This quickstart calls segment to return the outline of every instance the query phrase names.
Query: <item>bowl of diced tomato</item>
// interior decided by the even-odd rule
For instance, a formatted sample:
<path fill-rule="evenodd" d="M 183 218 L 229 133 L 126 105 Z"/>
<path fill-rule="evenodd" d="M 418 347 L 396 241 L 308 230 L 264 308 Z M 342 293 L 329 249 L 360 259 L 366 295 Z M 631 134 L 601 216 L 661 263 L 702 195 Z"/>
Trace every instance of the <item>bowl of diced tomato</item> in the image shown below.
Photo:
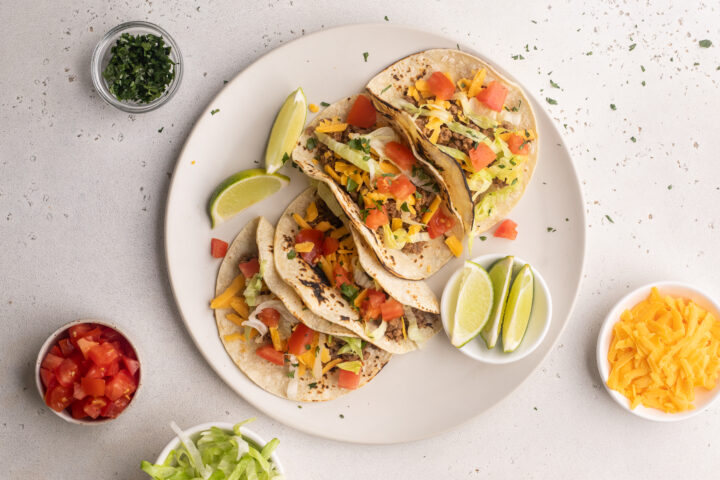
<path fill-rule="evenodd" d="M 40 350 L 37 360 L 36 371 L 37 388 L 46 405 L 59 416 L 72 423 L 93 425 L 106 422 L 119 416 L 132 402 L 141 384 L 141 375 L 139 358 L 136 350 L 125 334 L 112 324 L 93 319 L 75 321 L 62 326 L 47 339 Z"/>

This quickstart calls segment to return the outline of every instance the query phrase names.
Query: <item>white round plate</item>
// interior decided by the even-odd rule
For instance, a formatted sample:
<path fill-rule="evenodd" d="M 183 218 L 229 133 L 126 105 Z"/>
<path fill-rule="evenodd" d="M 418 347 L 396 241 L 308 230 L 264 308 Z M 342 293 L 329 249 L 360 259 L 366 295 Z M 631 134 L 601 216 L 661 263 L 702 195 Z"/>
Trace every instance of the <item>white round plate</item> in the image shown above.
<path fill-rule="evenodd" d="M 297 170 L 286 166 L 281 171 L 292 178 L 292 184 L 211 231 L 206 208 L 211 192 L 224 178 L 240 170 L 262 165 L 266 141 L 277 111 L 288 94 L 301 85 L 310 103 L 332 102 L 359 91 L 372 76 L 399 58 L 432 47 L 456 48 L 456 40 L 393 24 L 343 26 L 302 37 L 265 55 L 230 81 L 202 112 L 178 159 L 168 197 L 165 231 L 166 254 L 173 293 L 187 329 L 204 357 L 229 386 L 255 407 L 279 421 L 307 433 L 338 440 L 362 443 L 389 443 L 413 441 L 446 431 L 489 409 L 513 391 L 533 372 L 558 338 L 572 310 L 582 276 L 585 248 L 585 215 L 581 189 L 569 152 L 547 112 L 533 99 L 541 141 L 538 166 L 525 195 L 510 217 L 520 224 L 515 242 L 488 236 L 487 242 L 477 239 L 469 258 L 488 253 L 514 254 L 527 260 L 543 273 L 554 299 L 554 317 L 545 342 L 529 357 L 508 365 L 482 365 L 455 350 L 442 332 L 432 339 L 422 351 L 396 356 L 368 386 L 328 403 L 302 405 L 272 396 L 255 385 L 232 363 L 221 343 L 208 302 L 213 295 L 219 261 L 210 257 L 210 241 L 213 236 L 229 242 L 247 221 L 261 214 L 274 223 L 287 204 L 309 184 Z M 462 265 L 463 259 L 455 259 L 428 281 L 439 296 L 450 275 Z M 461 45 L 462 49 L 489 60 L 502 73 L 506 73 L 490 57 Z"/>

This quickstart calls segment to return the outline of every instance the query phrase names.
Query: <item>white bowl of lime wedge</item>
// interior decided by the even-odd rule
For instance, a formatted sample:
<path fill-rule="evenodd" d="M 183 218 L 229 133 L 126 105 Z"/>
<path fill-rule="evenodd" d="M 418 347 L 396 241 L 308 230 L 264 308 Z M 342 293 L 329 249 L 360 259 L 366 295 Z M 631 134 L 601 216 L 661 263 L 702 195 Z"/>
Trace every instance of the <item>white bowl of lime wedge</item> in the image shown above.
<path fill-rule="evenodd" d="M 552 315 L 552 303 L 550 291 L 541 274 L 523 259 L 502 254 L 487 254 L 468 261 L 465 265 L 451 276 L 444 289 L 441 301 L 441 313 L 443 326 L 448 337 L 460 352 L 478 361 L 494 364 L 505 364 L 515 362 L 528 356 L 541 344 L 549 329 Z M 466 266 L 474 277 L 473 291 L 461 301 L 460 297 Z M 456 317 L 464 316 L 468 321 L 457 327 Z M 527 319 L 526 328 L 523 318 L 523 311 Z M 512 294 L 517 281 L 516 294 Z"/>

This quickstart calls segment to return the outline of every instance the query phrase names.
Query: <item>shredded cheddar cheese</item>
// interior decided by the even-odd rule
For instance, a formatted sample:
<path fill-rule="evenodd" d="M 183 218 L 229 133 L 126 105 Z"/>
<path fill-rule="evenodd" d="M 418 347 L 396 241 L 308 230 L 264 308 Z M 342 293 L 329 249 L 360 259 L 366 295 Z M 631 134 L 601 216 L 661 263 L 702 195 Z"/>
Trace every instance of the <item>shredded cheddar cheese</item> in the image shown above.
<path fill-rule="evenodd" d="M 319 125 L 315 129 L 316 132 L 327 133 L 342 132 L 348 127 L 347 123 L 340 122 L 338 118 L 329 119 L 321 120 Z"/>
<path fill-rule="evenodd" d="M 210 309 L 229 308 L 231 299 L 245 287 L 245 277 L 239 274 L 231 283 L 226 290 L 212 300 L 210 304 Z"/>
<path fill-rule="evenodd" d="M 234 313 L 228 313 L 225 318 L 229 321 L 237 326 L 242 327 L 242 323 L 244 319 Z"/>
<path fill-rule="evenodd" d="M 422 218 L 422 223 L 427 224 L 439 208 L 441 201 L 440 195 L 435 195 L 435 196 L 428 209 L 424 214 Z"/>
<path fill-rule="evenodd" d="M 623 313 L 613 329 L 613 336 L 608 354 L 610 373 L 607 383 L 608 387 L 621 393 L 629 399 L 633 409 L 639 405 L 673 413 L 694 409 L 695 387 L 701 387 L 710 390 L 715 388 L 720 372 L 720 321 L 692 301 L 661 295 L 654 287 L 648 298 Z"/>
<path fill-rule="evenodd" d="M 231 298 L 229 303 L 231 308 L 242 318 L 247 319 L 249 314 L 249 308 L 244 298 L 236 296 Z"/>
<path fill-rule="evenodd" d="M 299 215 L 297 213 L 293 213 L 292 216 L 295 221 L 301 229 L 310 229 L 310 227 L 308 223 Z"/>
<path fill-rule="evenodd" d="M 245 336 L 239 333 L 234 333 L 226 335 L 223 337 L 226 342 L 241 340 L 245 341 Z"/>
<path fill-rule="evenodd" d="M 336 358 L 328 363 L 323 367 L 322 372 L 323 375 L 330 371 L 333 368 L 339 363 L 340 363 L 344 360 L 341 358 Z"/>
<path fill-rule="evenodd" d="M 308 206 L 306 212 L 305 220 L 309 223 L 309 222 L 313 222 L 317 218 L 318 214 L 318 210 L 315 202 L 313 200 Z"/>
<path fill-rule="evenodd" d="M 275 350 L 278 351 L 284 351 L 283 347 L 283 343 L 280 337 L 280 335 L 277 327 L 270 327 L 269 329 L 272 343 Z"/>
<path fill-rule="evenodd" d="M 315 229 L 320 231 L 322 232 L 326 232 L 331 229 L 332 229 L 332 225 L 327 221 L 320 221 L 315 227 Z"/>
<path fill-rule="evenodd" d="M 483 68 L 478 71 L 474 76 L 469 88 L 467 94 L 469 98 L 475 97 L 481 90 L 486 76 L 486 70 Z"/>
<path fill-rule="evenodd" d="M 324 169 L 336 182 L 340 183 L 341 179 L 339 175 L 329 166 L 331 165 L 325 165 Z"/>
<path fill-rule="evenodd" d="M 296 242 L 295 247 L 296 252 L 301 253 L 308 253 L 312 251 L 315 246 L 314 242 L 308 241 L 306 242 L 297 243 Z"/>
<path fill-rule="evenodd" d="M 454 235 L 449 235 L 445 240 L 446 244 L 455 257 L 459 257 L 462 253 L 463 249 L 461 241 Z"/>
<path fill-rule="evenodd" d="M 313 113 L 317 113 L 319 111 L 319 107 L 316 104 L 312 103 L 308 106 L 309 111 Z"/>

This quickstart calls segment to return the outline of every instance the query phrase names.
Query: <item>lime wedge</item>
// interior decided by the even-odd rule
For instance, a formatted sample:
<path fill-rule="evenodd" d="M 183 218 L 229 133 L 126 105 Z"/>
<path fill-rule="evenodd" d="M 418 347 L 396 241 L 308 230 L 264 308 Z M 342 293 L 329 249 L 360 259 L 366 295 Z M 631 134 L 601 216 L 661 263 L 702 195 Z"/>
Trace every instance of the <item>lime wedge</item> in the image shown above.
<path fill-rule="evenodd" d="M 482 330 L 481 335 L 485 341 L 487 348 L 491 349 L 495 347 L 500 334 L 503 316 L 512 278 L 514 256 L 507 256 L 494 264 L 490 269 L 488 273 L 493 285 L 494 296 L 493 307 L 488 321 Z"/>
<path fill-rule="evenodd" d="M 534 289 L 534 278 L 530 266 L 526 264 L 519 272 L 515 278 L 510 289 L 509 295 L 503 318 L 502 333 L 503 351 L 507 353 L 515 351 L 520 344 L 526 332 L 532 308 Z"/>
<path fill-rule="evenodd" d="M 267 174 L 265 170 L 260 168 L 241 171 L 227 178 L 214 191 L 209 202 L 209 212 L 213 229 L 218 224 L 235 215 L 249 206 L 263 199 L 279 190 L 290 182 L 289 178 L 280 174 Z"/>
<path fill-rule="evenodd" d="M 466 262 L 461 277 L 461 283 L 458 295 L 455 313 L 451 327 L 451 343 L 459 348 L 466 344 L 476 336 L 487 322 L 493 305 L 493 286 L 487 272 L 483 268 L 472 262 Z"/>
<path fill-rule="evenodd" d="M 265 160 L 265 166 L 267 173 L 271 174 L 281 168 L 285 160 L 289 159 L 292 152 L 301 134 L 305 124 L 307 109 L 307 103 L 305 95 L 302 88 L 298 88 L 287 97 L 276 117 L 271 131 L 266 151 Z"/>

